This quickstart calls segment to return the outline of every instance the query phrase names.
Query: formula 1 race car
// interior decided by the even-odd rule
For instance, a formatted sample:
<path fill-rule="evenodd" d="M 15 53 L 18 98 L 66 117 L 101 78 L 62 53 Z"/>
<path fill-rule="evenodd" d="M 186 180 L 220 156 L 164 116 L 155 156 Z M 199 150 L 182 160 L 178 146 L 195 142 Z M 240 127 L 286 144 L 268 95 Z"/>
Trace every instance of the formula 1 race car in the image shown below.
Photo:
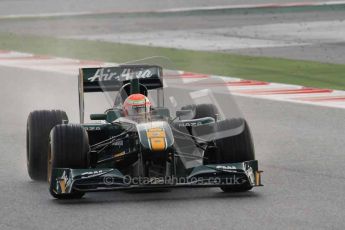
<path fill-rule="evenodd" d="M 188 187 L 219 187 L 226 192 L 238 192 L 247 191 L 256 186 L 261 186 L 260 172 L 254 154 L 254 148 L 250 131 L 245 118 L 222 118 L 218 102 L 206 103 L 197 103 L 198 100 L 191 99 L 191 92 L 184 92 L 191 87 L 169 89 L 172 96 L 164 94 L 163 68 L 157 65 L 137 64 L 98 68 L 81 68 L 78 77 L 80 124 L 70 124 L 66 112 L 59 110 L 42 110 L 30 112 L 27 123 L 27 161 L 28 173 L 33 180 L 48 180 L 50 193 L 54 197 L 60 199 L 81 198 L 86 192 L 130 190 L 149 190 Z M 84 123 L 84 93 L 101 92 L 112 105 L 103 113 L 90 115 L 91 123 Z M 133 95 L 139 95 L 145 101 L 142 103 L 136 102 Z M 181 107 L 175 101 L 180 101 Z M 176 116 L 171 116 L 172 110 Z"/>

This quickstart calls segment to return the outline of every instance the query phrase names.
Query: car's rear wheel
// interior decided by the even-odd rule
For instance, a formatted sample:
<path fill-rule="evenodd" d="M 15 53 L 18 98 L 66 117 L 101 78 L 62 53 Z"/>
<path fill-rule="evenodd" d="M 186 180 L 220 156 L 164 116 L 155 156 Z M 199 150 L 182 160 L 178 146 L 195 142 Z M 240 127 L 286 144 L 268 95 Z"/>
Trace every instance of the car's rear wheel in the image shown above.
<path fill-rule="evenodd" d="M 38 111 L 34 111 L 29 114 L 27 121 L 26 141 L 27 155 L 27 165 L 28 173 L 31 179 L 36 180 L 47 180 L 47 160 L 49 145 L 49 134 L 52 128 L 57 125 L 62 124 L 64 120 L 68 121 L 67 115 L 64 111 L 56 110 L 40 110 Z"/>
<path fill-rule="evenodd" d="M 58 125 L 53 128 L 50 135 L 51 145 L 48 160 L 48 175 L 50 187 L 50 192 L 53 197 L 60 199 L 66 199 L 81 198 L 85 193 L 73 190 L 72 193 L 60 194 L 55 194 L 53 186 L 56 183 L 53 183 L 52 172 L 53 168 L 66 168 L 81 169 L 90 167 L 90 148 L 89 144 L 88 135 L 85 129 L 81 125 L 73 124 L 65 124 L 61 125 Z"/>
<path fill-rule="evenodd" d="M 216 142 L 220 152 L 220 161 L 217 163 L 233 163 L 246 161 L 255 160 L 255 156 L 254 147 L 249 127 L 246 121 L 240 117 L 236 119 L 228 119 L 218 122 L 217 134 L 218 138 Z M 242 184 L 238 185 L 226 186 L 220 188 L 225 192 L 243 192 L 252 189 L 252 187 L 249 182 Z"/>
<path fill-rule="evenodd" d="M 189 105 L 186 105 L 181 108 L 181 110 L 192 110 L 194 115 L 192 119 L 197 119 L 201 118 L 210 117 L 214 118 L 216 121 L 218 114 L 218 110 L 215 105 L 211 104 L 193 104 Z M 177 130 L 182 134 L 186 133 L 187 135 L 191 135 L 194 137 L 198 137 L 203 136 L 207 138 L 209 135 L 213 135 L 215 132 L 215 125 L 213 124 L 203 124 L 205 125 L 201 125 L 193 127 L 174 127 L 176 131 Z"/>
<path fill-rule="evenodd" d="M 194 118 L 192 119 L 195 119 L 207 117 L 211 117 L 217 120 L 218 112 L 218 110 L 216 106 L 212 104 L 193 104 L 191 105 L 187 105 L 182 107 L 181 109 L 184 110 L 192 110 L 194 113 Z"/>

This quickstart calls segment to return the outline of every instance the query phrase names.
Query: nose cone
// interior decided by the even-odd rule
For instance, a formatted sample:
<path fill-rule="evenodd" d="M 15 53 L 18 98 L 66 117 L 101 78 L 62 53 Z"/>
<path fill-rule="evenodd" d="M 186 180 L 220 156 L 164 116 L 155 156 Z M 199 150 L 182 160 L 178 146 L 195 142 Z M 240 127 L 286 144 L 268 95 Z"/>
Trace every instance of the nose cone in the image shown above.
<path fill-rule="evenodd" d="M 143 124 L 138 124 L 137 127 L 139 134 L 139 138 L 142 146 L 146 149 L 155 152 L 160 152 L 164 151 L 168 148 L 173 145 L 174 142 L 172 132 L 170 127 L 168 123 L 164 121 L 154 121 L 156 122 L 152 122 Z"/>

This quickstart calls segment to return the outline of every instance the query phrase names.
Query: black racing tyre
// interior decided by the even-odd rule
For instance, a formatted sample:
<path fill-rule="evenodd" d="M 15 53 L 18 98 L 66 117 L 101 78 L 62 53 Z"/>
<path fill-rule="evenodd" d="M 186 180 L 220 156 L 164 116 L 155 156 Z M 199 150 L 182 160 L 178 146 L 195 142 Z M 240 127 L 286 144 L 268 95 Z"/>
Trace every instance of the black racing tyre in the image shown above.
<path fill-rule="evenodd" d="M 222 136 L 216 142 L 220 152 L 220 163 L 233 163 L 246 161 L 255 160 L 255 156 L 254 147 L 249 127 L 246 121 L 241 118 L 236 119 L 228 119 L 218 122 L 218 130 L 217 135 Z M 225 192 L 242 192 L 250 190 L 253 187 L 249 183 L 236 186 L 222 187 L 220 188 Z M 231 134 L 228 137 L 227 134 Z"/>
<path fill-rule="evenodd" d="M 191 105 L 187 105 L 182 107 L 181 109 L 184 110 L 192 110 L 195 112 L 194 119 L 202 118 L 207 117 L 211 117 L 217 120 L 217 118 L 218 110 L 216 106 L 212 104 L 200 104 L 196 105 L 195 104 Z"/>
<path fill-rule="evenodd" d="M 240 117 L 236 119 L 228 119 L 218 122 L 217 123 L 218 127 L 217 128 L 217 138 L 216 143 L 220 150 L 221 154 L 221 161 L 218 163 L 233 163 L 247 161 L 255 159 L 255 154 L 254 147 L 250 130 L 248 125 L 246 121 Z"/>
<path fill-rule="evenodd" d="M 27 165 L 28 173 L 31 179 L 36 180 L 47 180 L 47 158 L 49 146 L 49 134 L 52 128 L 58 124 L 62 124 L 63 120 L 68 121 L 68 118 L 66 112 L 58 110 L 40 110 L 38 111 L 34 111 L 29 114 L 27 121 L 26 141 L 27 155 Z"/>
<path fill-rule="evenodd" d="M 253 187 L 253 186 L 246 184 L 238 186 L 233 186 L 229 187 L 225 186 L 220 187 L 220 188 L 223 192 L 230 193 L 239 193 L 248 191 L 252 189 Z"/>
<path fill-rule="evenodd" d="M 85 130 L 83 126 L 76 124 L 61 124 L 63 125 L 58 125 L 53 128 L 50 134 L 51 145 L 49 154 L 48 159 L 48 174 L 50 186 L 50 192 L 53 197 L 60 199 L 67 199 L 80 198 L 85 194 L 82 192 L 74 191 L 70 194 L 57 194 L 53 193 L 51 173 L 53 168 L 66 168 L 81 169 L 90 167 L 90 149 L 87 131 Z"/>

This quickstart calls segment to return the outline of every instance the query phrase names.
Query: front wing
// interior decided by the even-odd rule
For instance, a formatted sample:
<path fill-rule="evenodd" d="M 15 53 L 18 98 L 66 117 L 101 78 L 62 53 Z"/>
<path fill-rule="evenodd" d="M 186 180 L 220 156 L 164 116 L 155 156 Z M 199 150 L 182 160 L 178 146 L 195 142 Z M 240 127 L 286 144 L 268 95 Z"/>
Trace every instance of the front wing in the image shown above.
<path fill-rule="evenodd" d="M 107 191 L 135 190 L 148 189 L 172 188 L 205 187 L 240 186 L 244 185 L 253 186 L 262 186 L 261 181 L 261 173 L 263 172 L 258 170 L 258 162 L 255 160 L 237 163 L 201 165 L 194 168 L 188 175 L 181 177 L 160 177 L 156 178 L 132 177 L 123 174 L 115 168 L 76 169 L 64 168 L 54 168 L 52 172 L 51 183 L 51 191 L 56 194 L 68 194 L 74 191 L 88 192 Z"/>

